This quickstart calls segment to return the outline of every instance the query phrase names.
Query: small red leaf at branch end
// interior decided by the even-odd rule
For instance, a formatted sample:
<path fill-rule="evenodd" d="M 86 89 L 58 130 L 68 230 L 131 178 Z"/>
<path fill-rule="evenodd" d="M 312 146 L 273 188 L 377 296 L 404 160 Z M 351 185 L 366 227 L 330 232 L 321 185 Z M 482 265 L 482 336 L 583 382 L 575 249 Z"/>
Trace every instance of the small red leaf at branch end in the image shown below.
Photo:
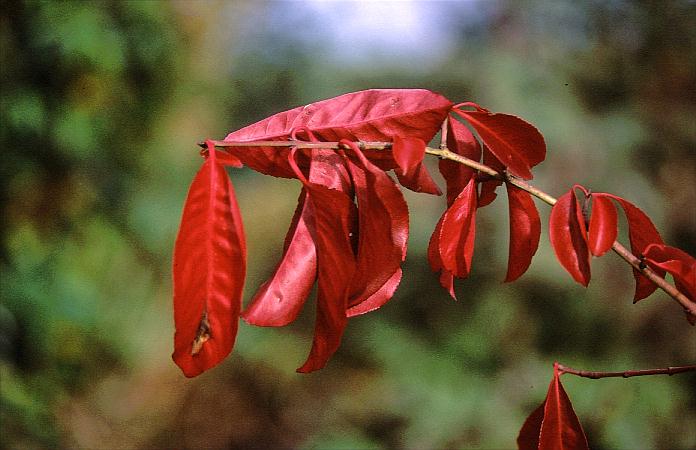
<path fill-rule="evenodd" d="M 573 409 L 570 401 L 560 381 L 559 371 L 555 368 L 553 378 L 549 386 L 545 403 L 544 414 L 539 435 L 538 450 L 588 450 L 588 443 L 583 429 Z"/>
<path fill-rule="evenodd" d="M 696 302 L 696 259 L 680 249 L 662 244 L 649 244 L 644 251 L 644 260 L 651 268 L 665 271 L 669 273 L 674 277 L 676 287 L 691 300 Z"/>
<path fill-rule="evenodd" d="M 617 236 L 618 230 L 617 226 L 618 220 L 618 215 L 615 207 L 612 202 L 608 198 L 601 196 L 592 196 L 592 209 L 589 226 L 589 230 L 588 243 L 591 253 L 596 256 L 600 256 L 607 252 L 612 246 Z"/>
<path fill-rule="evenodd" d="M 549 222 L 549 235 L 551 243 L 558 260 L 575 281 L 585 286 L 589 285 L 590 277 L 590 256 L 587 244 L 587 238 L 584 218 L 580 207 L 574 193 L 573 188 L 557 200 L 551 211 Z"/>

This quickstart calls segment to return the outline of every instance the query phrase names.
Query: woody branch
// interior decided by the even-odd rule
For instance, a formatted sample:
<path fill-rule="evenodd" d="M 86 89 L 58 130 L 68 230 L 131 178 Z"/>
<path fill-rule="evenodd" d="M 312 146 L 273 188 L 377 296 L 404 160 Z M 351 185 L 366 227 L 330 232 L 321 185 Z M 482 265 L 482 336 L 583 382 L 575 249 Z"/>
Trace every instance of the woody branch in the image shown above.
<path fill-rule="evenodd" d="M 621 371 L 615 372 L 591 371 L 580 370 L 559 364 L 557 365 L 560 374 L 566 373 L 586 378 L 596 379 L 614 377 L 619 377 L 626 378 L 639 376 L 658 375 L 672 375 L 680 373 L 696 371 L 696 365 L 678 366 L 674 366 L 665 368 Z"/>
<path fill-rule="evenodd" d="M 462 164 L 489 176 L 506 182 L 528 192 L 553 207 L 557 199 L 551 195 L 516 177 L 506 172 L 501 173 L 489 166 L 457 154 L 449 150 L 446 145 L 446 120 L 443 124 L 440 148 L 426 147 L 425 153 Z M 696 317 L 696 303 L 688 298 L 674 286 L 656 273 L 649 267 L 644 265 L 639 258 L 634 255 L 617 240 L 612 244 L 612 250 L 636 270 L 640 272 L 681 305 L 688 314 Z M 214 140 L 210 141 L 218 148 L 234 147 L 294 147 L 300 149 L 311 149 L 315 148 L 328 149 L 349 149 L 346 145 L 336 142 L 310 142 L 298 140 L 274 141 L 235 141 Z M 354 143 L 362 150 L 389 150 L 392 146 L 392 142 L 368 142 L 358 141 Z M 206 144 L 200 141 L 199 146 L 205 148 Z"/>

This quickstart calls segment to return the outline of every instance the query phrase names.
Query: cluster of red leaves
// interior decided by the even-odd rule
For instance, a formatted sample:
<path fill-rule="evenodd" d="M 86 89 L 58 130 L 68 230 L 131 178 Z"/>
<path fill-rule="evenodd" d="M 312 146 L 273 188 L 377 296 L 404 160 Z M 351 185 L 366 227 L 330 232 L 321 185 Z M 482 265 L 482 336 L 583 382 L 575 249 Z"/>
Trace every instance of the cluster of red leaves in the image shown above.
<path fill-rule="evenodd" d="M 393 170 L 400 185 L 417 192 L 442 194 L 423 164 L 426 145 L 447 121 L 447 144 L 450 151 L 520 179 L 532 179 L 531 169 L 545 159 L 545 140 L 536 128 L 516 116 L 492 113 L 472 103 L 454 104 L 444 97 L 426 90 L 371 90 L 347 94 L 280 113 L 227 135 L 226 141 L 246 142 L 295 140 L 300 136 L 313 142 L 341 142 L 341 150 L 262 146 L 228 147 L 223 153 L 208 141 L 204 162 L 189 190 L 174 253 L 175 361 L 190 378 L 220 363 L 232 351 L 239 317 L 256 326 L 282 326 L 294 321 L 317 282 L 317 309 L 313 344 L 307 360 L 297 371 L 308 372 L 322 368 L 337 349 L 349 318 L 377 309 L 391 299 L 400 282 L 409 231 L 407 206 L 399 187 L 386 171 Z M 581 207 L 572 190 L 560 198 L 551 212 L 550 237 L 559 260 L 577 282 L 587 285 L 590 277 L 589 255 L 601 255 L 611 247 L 617 235 L 617 213 L 612 201 L 621 205 L 627 215 L 632 251 L 660 275 L 670 271 L 681 290 L 696 299 L 695 260 L 680 250 L 665 246 L 648 217 L 631 203 L 610 194 L 592 194 L 579 187 L 585 194 L 585 205 Z M 242 293 L 247 260 L 241 218 L 225 167 L 245 165 L 267 175 L 297 179 L 303 185 L 278 266 L 242 312 Z M 475 171 L 451 160 L 441 160 L 438 167 L 446 183 L 447 207 L 430 240 L 427 259 L 443 285 L 454 298 L 454 278 L 466 278 L 470 273 L 474 248 L 476 211 L 492 202 L 503 179 L 483 177 Z M 516 280 L 527 270 L 538 247 L 541 228 L 539 214 L 529 193 L 506 181 L 510 222 L 510 245 L 506 281 Z M 649 295 L 656 287 L 636 270 L 636 301 Z M 391 142 L 391 151 L 361 150 L 354 141 Z"/>
<path fill-rule="evenodd" d="M 518 449 L 523 450 L 588 450 L 588 445 L 586 436 L 574 411 L 571 402 L 560 381 L 560 373 L 557 362 L 554 366 L 554 374 L 545 399 L 539 407 L 534 410 L 526 420 L 521 429 L 517 439 Z"/>

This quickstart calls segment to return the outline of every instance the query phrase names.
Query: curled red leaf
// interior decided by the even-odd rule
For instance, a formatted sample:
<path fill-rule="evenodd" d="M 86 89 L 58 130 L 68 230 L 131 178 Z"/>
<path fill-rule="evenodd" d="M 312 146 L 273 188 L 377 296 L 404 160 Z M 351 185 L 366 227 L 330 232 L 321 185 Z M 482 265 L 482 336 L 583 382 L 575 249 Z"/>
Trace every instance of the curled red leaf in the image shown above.
<path fill-rule="evenodd" d="M 618 231 L 617 225 L 618 223 L 618 216 L 615 207 L 609 199 L 602 196 L 592 195 L 592 210 L 589 224 L 588 239 L 589 248 L 592 254 L 596 256 L 600 256 L 607 252 L 612 246 L 616 239 Z"/>
<path fill-rule="evenodd" d="M 573 409 L 571 402 L 560 381 L 557 363 L 554 367 L 554 375 L 543 403 L 530 414 L 519 433 L 517 442 L 519 450 L 588 450 L 588 443 L 583 429 Z"/>
<path fill-rule="evenodd" d="M 585 222 L 580 206 L 577 200 L 573 188 L 565 194 L 560 197 L 552 208 L 549 221 L 549 235 L 551 243 L 558 260 L 575 281 L 585 286 L 589 285 L 590 277 L 590 256 L 587 244 L 587 236 Z"/>
<path fill-rule="evenodd" d="M 447 146 L 450 151 L 475 161 L 479 161 L 481 157 L 481 146 L 467 127 L 454 117 L 450 116 L 448 123 Z M 447 200 L 447 206 L 450 206 L 475 174 L 474 170 L 462 164 L 449 160 L 443 159 L 439 161 L 439 170 L 446 182 Z"/>
<path fill-rule="evenodd" d="M 439 252 L 443 268 L 452 273 L 454 277 L 463 278 L 469 276 L 474 250 L 476 203 L 477 196 L 475 180 L 472 178 L 453 203 L 444 214 L 439 237 Z"/>
<path fill-rule="evenodd" d="M 544 160 L 546 153 L 546 148 L 544 139 L 540 132 L 532 125 L 518 117 L 506 114 L 494 114 L 474 104 L 469 104 L 465 106 L 473 106 L 477 109 L 473 111 L 462 110 L 455 107 L 454 111 L 472 125 L 484 143 L 501 163 L 506 167 L 509 172 L 524 179 L 531 179 L 533 176 L 530 169 Z"/>
<path fill-rule="evenodd" d="M 185 204 L 180 227 L 175 245 L 173 266 L 175 331 L 173 359 L 187 377 L 193 377 L 218 364 L 231 352 L 236 338 L 246 267 L 246 250 L 242 221 L 232 185 L 225 171 L 224 166 L 216 161 L 216 152 L 212 151 L 192 182 Z M 214 150 L 210 142 L 207 149 Z"/>
<path fill-rule="evenodd" d="M 537 250 L 540 238 L 541 228 L 541 223 L 538 211 L 529 193 L 506 182 L 509 205 L 510 237 L 510 242 L 507 275 L 505 281 L 510 282 L 515 280 L 525 273 L 531 263 L 532 258 Z"/>
<path fill-rule="evenodd" d="M 428 248 L 428 260 L 432 271 L 436 273 L 440 272 L 439 280 L 442 287 L 446 289 L 452 298 L 456 300 L 456 295 L 454 289 L 454 277 L 451 272 L 443 267 L 442 259 L 440 253 L 440 238 L 444 217 L 444 213 L 439 220 L 431 236 Z"/>

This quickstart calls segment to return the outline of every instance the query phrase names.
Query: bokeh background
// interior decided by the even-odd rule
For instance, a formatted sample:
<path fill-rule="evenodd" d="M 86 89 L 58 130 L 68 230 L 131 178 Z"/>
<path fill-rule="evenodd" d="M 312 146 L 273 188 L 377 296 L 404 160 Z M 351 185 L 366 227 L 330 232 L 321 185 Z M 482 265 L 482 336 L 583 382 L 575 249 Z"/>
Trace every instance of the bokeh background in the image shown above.
<path fill-rule="evenodd" d="M 412 227 L 404 280 L 394 300 L 377 312 L 351 320 L 341 349 L 323 371 L 308 375 L 295 374 L 310 348 L 314 307 L 308 306 L 296 324 L 277 330 L 241 326 L 235 352 L 219 367 L 189 381 L 170 360 L 173 340 L 171 253 L 188 185 L 201 162 L 196 141 L 219 137 L 273 113 L 347 92 L 376 87 L 417 87 L 435 90 L 456 101 L 475 101 L 492 110 L 520 115 L 535 124 L 547 138 L 548 158 L 537 170 L 536 185 L 558 196 L 575 183 L 624 196 L 648 212 L 668 243 L 696 255 L 696 8 L 694 1 L 464 1 L 460 2 L 70 1 L 6 1 L 0 6 L 2 180 L 0 346 L 0 440 L 3 448 L 319 448 L 511 448 L 526 416 L 543 400 L 555 360 L 586 370 L 621 370 L 695 363 L 696 328 L 688 326 L 679 307 L 661 292 L 633 306 L 631 270 L 613 254 L 593 261 L 594 278 L 588 290 L 575 284 L 554 259 L 545 229 L 531 270 L 514 284 L 503 284 L 509 240 L 505 196 L 479 214 L 473 276 L 457 285 L 460 302 L 450 300 L 426 265 L 426 244 L 445 199 L 407 193 Z M 563 380 L 593 448 L 696 448 L 696 376 L 685 376 L 590 380 L 566 376 Z M 232 171 L 250 246 L 246 300 L 274 268 L 299 190 L 298 182 L 269 178 L 244 169 Z M 550 209 L 539 203 L 544 225 Z"/>

